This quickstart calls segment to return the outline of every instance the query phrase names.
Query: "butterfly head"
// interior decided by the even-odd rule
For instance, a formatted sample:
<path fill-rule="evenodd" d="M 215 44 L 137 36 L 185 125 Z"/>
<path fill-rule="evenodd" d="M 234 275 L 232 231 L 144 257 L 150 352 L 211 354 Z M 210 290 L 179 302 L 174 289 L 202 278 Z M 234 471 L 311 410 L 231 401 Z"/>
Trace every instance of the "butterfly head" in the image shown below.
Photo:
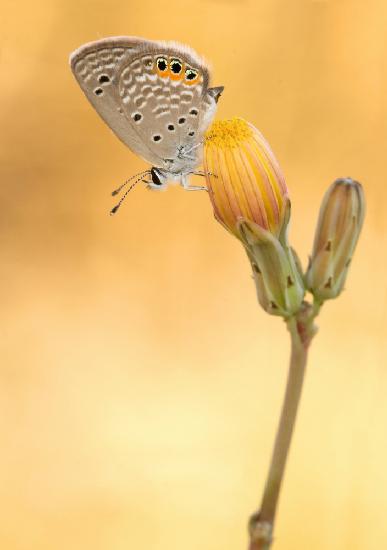
<path fill-rule="evenodd" d="M 150 175 L 151 181 L 147 181 L 149 189 L 162 189 L 166 187 L 168 182 L 168 179 L 167 172 L 159 168 L 153 167 L 152 167 L 150 171 Z"/>

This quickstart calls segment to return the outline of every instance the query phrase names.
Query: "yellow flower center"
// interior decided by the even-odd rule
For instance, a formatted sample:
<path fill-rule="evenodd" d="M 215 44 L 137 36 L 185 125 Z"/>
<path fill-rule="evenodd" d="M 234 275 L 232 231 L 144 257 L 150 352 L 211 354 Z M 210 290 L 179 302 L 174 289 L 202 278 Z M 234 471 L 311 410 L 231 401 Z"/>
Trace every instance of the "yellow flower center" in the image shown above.
<path fill-rule="evenodd" d="M 206 141 L 209 141 L 218 147 L 225 148 L 232 148 L 240 146 L 240 144 L 253 136 L 253 133 L 251 128 L 245 120 L 238 118 L 234 118 L 230 120 L 220 120 L 213 123 L 210 129 L 206 134 Z"/>

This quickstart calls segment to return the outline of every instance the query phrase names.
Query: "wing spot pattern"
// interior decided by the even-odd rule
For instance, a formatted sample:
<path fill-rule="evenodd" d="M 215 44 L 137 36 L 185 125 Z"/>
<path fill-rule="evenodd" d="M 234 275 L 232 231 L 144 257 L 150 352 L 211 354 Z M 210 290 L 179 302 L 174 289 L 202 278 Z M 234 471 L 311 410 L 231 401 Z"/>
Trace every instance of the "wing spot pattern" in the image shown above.
<path fill-rule="evenodd" d="M 152 87 L 148 84 L 146 84 L 141 87 L 141 91 L 144 95 L 146 97 L 152 94 Z"/>
<path fill-rule="evenodd" d="M 149 57 L 147 56 L 142 58 L 143 63 L 146 68 L 152 68 L 153 66 L 153 58 L 149 56 Z"/>
<path fill-rule="evenodd" d="M 181 95 L 181 99 L 182 103 L 191 103 L 193 99 L 193 94 L 189 92 L 182 92 Z"/>
<path fill-rule="evenodd" d="M 87 67 L 85 63 L 81 60 L 76 63 L 75 68 L 76 72 L 81 76 L 84 76 L 87 72 Z"/>
<path fill-rule="evenodd" d="M 136 73 L 140 73 L 142 70 L 141 64 L 139 60 L 134 60 L 136 61 L 132 62 L 130 66 L 131 70 L 135 72 Z"/>
<path fill-rule="evenodd" d="M 168 68 L 168 63 L 167 59 L 163 57 L 159 57 L 156 62 L 158 70 L 161 73 L 166 73 Z"/>
<path fill-rule="evenodd" d="M 122 79 L 124 85 L 128 87 L 132 85 L 133 80 L 131 76 L 124 76 Z"/>
<path fill-rule="evenodd" d="M 153 109 L 152 108 L 152 113 L 159 113 L 161 109 L 168 110 L 169 110 L 169 105 L 165 103 L 164 104 L 158 105 Z"/>
<path fill-rule="evenodd" d="M 170 97 L 171 107 L 176 109 L 180 107 L 180 98 L 178 95 L 174 94 L 173 93 Z"/>
<path fill-rule="evenodd" d="M 182 69 L 182 62 L 178 59 L 174 59 L 176 58 L 170 60 L 170 68 L 172 72 L 172 73 L 177 74 L 177 75 L 181 73 Z"/>
<path fill-rule="evenodd" d="M 105 74 L 101 74 L 98 79 L 101 84 L 105 84 L 110 83 L 110 78 L 109 76 Z"/>
<path fill-rule="evenodd" d="M 100 50 L 99 55 L 101 59 L 105 62 L 113 61 L 113 57 L 111 53 L 108 49 L 102 49 L 104 50 Z"/>
<path fill-rule="evenodd" d="M 161 105 L 155 113 L 155 117 L 158 118 L 159 118 L 168 114 L 169 116 L 170 112 L 169 108 L 162 106 Z"/>
<path fill-rule="evenodd" d="M 125 53 L 125 49 L 121 48 L 113 48 L 113 52 L 117 57 L 117 58 L 121 59 L 124 55 Z"/>
<path fill-rule="evenodd" d="M 147 102 L 144 96 L 138 96 L 134 101 L 135 105 L 139 108 L 141 108 L 146 105 Z"/>
<path fill-rule="evenodd" d="M 111 79 L 119 61 L 126 53 L 131 48 L 123 48 L 122 47 L 109 49 L 105 48 L 87 53 L 75 63 L 74 71 L 87 83 L 92 79 L 97 79 L 99 73 L 107 74 Z"/>

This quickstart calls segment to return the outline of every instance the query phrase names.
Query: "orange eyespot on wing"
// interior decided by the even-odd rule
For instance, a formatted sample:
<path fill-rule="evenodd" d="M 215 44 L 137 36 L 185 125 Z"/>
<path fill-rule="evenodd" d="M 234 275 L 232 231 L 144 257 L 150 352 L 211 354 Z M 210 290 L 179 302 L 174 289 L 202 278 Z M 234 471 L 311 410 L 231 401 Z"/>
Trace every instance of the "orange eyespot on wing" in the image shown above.
<path fill-rule="evenodd" d="M 189 85 L 193 85 L 198 83 L 199 79 L 199 72 L 195 69 L 190 68 L 186 68 L 185 71 L 185 84 Z"/>
<path fill-rule="evenodd" d="M 201 75 L 197 69 L 187 66 L 184 61 L 176 57 L 169 58 L 162 56 L 157 56 L 155 64 L 155 71 L 161 78 L 169 78 L 175 81 L 183 80 L 185 85 L 194 85 L 201 81 Z"/>
<path fill-rule="evenodd" d="M 169 64 L 169 75 L 172 80 L 180 80 L 184 77 L 185 71 L 185 65 L 180 59 L 176 58 L 171 58 Z"/>
<path fill-rule="evenodd" d="M 157 58 L 156 63 L 156 70 L 159 76 L 164 77 L 164 78 L 170 75 L 169 74 L 168 61 L 165 57 L 159 57 Z"/>

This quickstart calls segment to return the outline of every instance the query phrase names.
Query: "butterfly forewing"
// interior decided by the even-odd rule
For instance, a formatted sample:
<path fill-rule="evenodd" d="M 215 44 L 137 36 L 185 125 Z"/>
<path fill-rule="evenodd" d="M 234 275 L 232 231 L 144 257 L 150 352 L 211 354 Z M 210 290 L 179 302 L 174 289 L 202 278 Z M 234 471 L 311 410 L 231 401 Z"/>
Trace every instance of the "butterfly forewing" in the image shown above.
<path fill-rule="evenodd" d="M 122 141 L 136 153 L 151 163 L 160 159 L 152 157 L 145 147 L 130 120 L 123 116 L 123 108 L 118 86 L 121 67 L 125 67 L 138 53 L 140 41 L 134 38 L 126 37 L 115 37 L 101 40 L 84 45 L 74 52 L 70 58 L 71 67 L 76 78 L 86 96 L 103 119 Z"/>

